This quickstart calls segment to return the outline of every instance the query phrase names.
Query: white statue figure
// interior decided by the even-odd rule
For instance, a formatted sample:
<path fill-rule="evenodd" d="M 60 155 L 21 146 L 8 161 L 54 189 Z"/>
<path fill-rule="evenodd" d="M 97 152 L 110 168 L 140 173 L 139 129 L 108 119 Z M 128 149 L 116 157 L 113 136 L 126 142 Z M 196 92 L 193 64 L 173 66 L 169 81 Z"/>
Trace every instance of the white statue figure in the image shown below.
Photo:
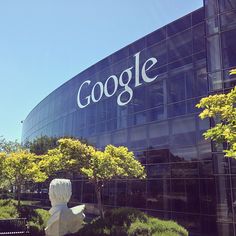
<path fill-rule="evenodd" d="M 52 207 L 49 211 L 51 216 L 47 223 L 47 226 L 45 230 L 47 236 L 63 236 L 70 233 L 74 233 L 78 231 L 82 226 L 83 220 L 85 216 L 84 216 L 83 212 L 85 205 L 82 205 L 71 208 L 68 208 L 67 203 L 69 202 L 72 192 L 71 181 L 67 179 L 53 179 L 50 184 L 49 191 L 49 198 L 51 202 Z"/>

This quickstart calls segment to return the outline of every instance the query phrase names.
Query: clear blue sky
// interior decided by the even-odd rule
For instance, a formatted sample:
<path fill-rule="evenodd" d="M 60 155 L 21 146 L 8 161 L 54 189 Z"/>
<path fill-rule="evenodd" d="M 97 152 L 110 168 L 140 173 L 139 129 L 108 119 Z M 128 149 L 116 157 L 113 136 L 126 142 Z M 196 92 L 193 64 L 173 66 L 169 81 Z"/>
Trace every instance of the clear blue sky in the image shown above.
<path fill-rule="evenodd" d="M 127 45 L 166 24 L 202 6 L 202 0 L 98 0 L 42 0 L 38 1 L 26 0 L 0 0 L 0 104 L 1 111 L 0 118 L 0 134 L 9 140 L 21 139 L 21 125 L 20 121 L 25 119 L 28 113 L 46 96 L 56 88 L 91 65 L 95 63 L 119 49 Z"/>

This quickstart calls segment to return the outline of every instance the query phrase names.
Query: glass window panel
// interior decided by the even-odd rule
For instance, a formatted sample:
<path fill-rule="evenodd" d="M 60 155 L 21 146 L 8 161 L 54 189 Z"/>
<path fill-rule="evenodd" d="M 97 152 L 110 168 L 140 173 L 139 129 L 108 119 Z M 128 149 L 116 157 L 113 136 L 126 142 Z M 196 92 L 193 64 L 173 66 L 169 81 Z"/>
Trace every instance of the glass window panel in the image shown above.
<path fill-rule="evenodd" d="M 198 157 L 197 148 L 193 146 L 191 147 L 187 147 L 171 148 L 170 151 L 170 161 L 172 162 L 176 162 L 189 161 L 198 161 Z"/>
<path fill-rule="evenodd" d="M 185 188 L 185 180 L 181 179 L 182 180 L 172 179 L 171 182 L 171 199 L 172 211 L 183 212 L 187 211 L 186 210 L 186 206 L 187 200 Z"/>
<path fill-rule="evenodd" d="M 203 50 L 205 50 L 205 24 L 203 23 L 193 28 L 193 51 L 194 53 L 198 53 Z"/>
<path fill-rule="evenodd" d="M 145 112 L 141 112 L 132 114 L 128 116 L 128 124 L 129 128 L 131 126 L 142 124 L 145 124 L 146 122 L 146 117 L 147 115 L 146 110 Z"/>
<path fill-rule="evenodd" d="M 131 181 L 127 181 L 127 206 L 130 206 L 140 208 L 145 208 L 146 206 L 146 191 L 143 190 L 146 189 L 146 181 L 137 181 L 133 180 Z"/>
<path fill-rule="evenodd" d="M 148 178 L 163 178 L 170 177 L 170 172 L 171 174 L 170 168 L 170 164 L 166 164 L 160 163 L 159 164 L 151 165 L 146 165 L 146 170 Z"/>
<path fill-rule="evenodd" d="M 169 39 L 169 53 L 168 51 L 169 57 L 168 55 L 169 62 L 180 59 L 180 58 L 185 57 L 192 54 L 192 35 L 191 30 L 188 30 L 180 34 Z"/>
<path fill-rule="evenodd" d="M 167 116 L 169 117 L 173 117 L 180 116 L 186 114 L 186 103 L 185 101 L 183 102 L 175 103 L 167 106 Z"/>
<path fill-rule="evenodd" d="M 216 73 L 211 73 L 208 75 L 209 83 L 209 87 L 210 91 L 221 90 L 223 87 L 222 75 L 221 72 L 214 72 Z"/>
<path fill-rule="evenodd" d="M 192 177 L 190 178 L 198 177 L 199 175 L 199 171 L 198 162 L 183 162 L 179 163 L 175 163 L 171 164 L 171 177 L 174 178 L 181 178 Z"/>
<path fill-rule="evenodd" d="M 146 151 L 136 151 L 134 152 L 135 158 L 136 159 L 139 161 L 140 161 L 140 163 L 144 165 L 145 163 L 146 165 L 146 154 L 147 156 Z"/>
<path fill-rule="evenodd" d="M 200 182 L 200 196 L 201 212 L 202 214 L 213 215 L 215 214 L 216 204 L 216 191 L 215 180 L 213 179 L 201 179 Z"/>
<path fill-rule="evenodd" d="M 206 67 L 201 67 L 203 68 L 199 68 L 195 71 L 196 87 L 195 89 L 197 90 L 197 96 L 202 96 L 207 95 L 208 91 L 208 87 L 207 74 Z"/>
<path fill-rule="evenodd" d="M 118 198 L 117 196 L 116 201 L 117 206 L 126 206 L 128 198 L 127 200 L 127 197 L 126 191 L 127 189 L 127 185 L 126 181 L 117 181 L 117 194 Z"/>
<path fill-rule="evenodd" d="M 83 193 L 82 198 L 83 196 L 83 202 L 86 203 L 94 203 L 97 201 L 95 200 L 96 198 L 94 190 L 94 187 L 92 183 L 87 182 L 83 182 Z"/>
<path fill-rule="evenodd" d="M 103 189 L 102 190 L 102 200 L 104 205 L 112 205 L 114 206 L 116 191 L 115 187 L 115 183 L 116 182 L 112 181 L 110 182 L 109 182 L 105 184 Z"/>
<path fill-rule="evenodd" d="M 145 38 L 142 38 L 138 40 L 133 43 L 129 46 L 129 55 L 131 56 L 138 52 L 143 50 L 145 47 Z"/>
<path fill-rule="evenodd" d="M 208 140 L 204 141 L 206 142 L 200 142 L 198 143 L 199 157 L 202 160 L 212 160 L 212 153 L 211 142 Z"/>
<path fill-rule="evenodd" d="M 133 95 L 132 100 L 128 103 L 129 114 L 132 113 L 141 111 L 145 110 L 146 106 L 146 87 L 144 87 L 140 86 L 140 87 L 133 90 Z"/>
<path fill-rule="evenodd" d="M 197 10 L 192 13 L 192 25 L 194 25 L 198 24 L 204 20 L 205 16 L 204 8 L 201 8 Z"/>
<path fill-rule="evenodd" d="M 170 72 L 171 69 L 173 72 L 174 68 L 176 72 L 177 71 L 186 70 L 187 68 L 192 66 L 192 56 L 185 58 L 183 58 L 180 60 L 174 62 L 170 64 L 168 64 L 168 68 Z"/>
<path fill-rule="evenodd" d="M 187 101 L 186 100 L 187 108 L 187 113 L 198 113 L 199 111 L 200 110 L 196 107 L 196 103 L 197 105 L 199 101 L 197 100 L 199 99 L 192 99 Z"/>
<path fill-rule="evenodd" d="M 224 68 L 227 68 L 236 66 L 236 45 L 235 41 L 236 35 L 236 29 L 222 33 L 222 39 L 223 57 L 223 64 Z"/>
<path fill-rule="evenodd" d="M 129 140 L 131 144 L 132 147 L 140 148 L 143 147 L 145 148 L 147 144 L 147 131 L 145 126 L 140 127 L 130 128 L 130 134 L 129 138 L 130 138 Z"/>
<path fill-rule="evenodd" d="M 147 150 L 147 163 L 149 164 L 158 163 L 162 163 L 169 162 L 169 149 L 151 149 Z"/>
<path fill-rule="evenodd" d="M 168 144 L 169 134 L 169 128 L 168 121 L 164 121 L 166 122 L 162 122 L 151 124 L 148 126 L 149 138 L 149 146 L 159 146 L 164 144 Z"/>
<path fill-rule="evenodd" d="M 168 25 L 167 26 L 167 32 L 168 36 L 170 36 L 174 34 L 178 33 L 186 29 L 191 27 L 191 15 L 186 15 L 188 16 L 185 16 L 175 21 Z"/>
<path fill-rule="evenodd" d="M 163 104 L 164 102 L 164 94 L 163 81 L 159 81 L 155 83 L 149 86 L 148 85 L 147 92 L 148 96 L 147 97 L 147 106 L 148 108 L 152 108 Z"/>
<path fill-rule="evenodd" d="M 236 28 L 236 12 L 234 9 L 234 11 L 222 14 L 220 17 L 221 21 L 221 29 L 224 31 L 230 30 Z"/>
<path fill-rule="evenodd" d="M 114 63 L 123 59 L 129 56 L 129 49 L 130 48 L 127 47 L 123 48 L 113 54 L 112 55 L 112 62 Z"/>
<path fill-rule="evenodd" d="M 196 84 L 195 80 L 193 70 L 188 70 L 190 71 L 185 72 L 186 84 L 186 98 L 192 98 L 196 96 L 195 93 L 196 87 L 195 82 Z"/>
<path fill-rule="evenodd" d="M 187 205 L 186 203 L 187 212 L 198 213 L 200 212 L 200 208 L 199 193 L 199 180 L 197 179 L 187 179 L 185 180 L 186 186 L 186 191 Z"/>
<path fill-rule="evenodd" d="M 162 179 L 160 180 L 148 180 L 147 183 L 147 208 L 151 209 L 164 210 L 170 210 L 171 205 L 170 204 L 171 195 L 170 194 L 170 181 L 167 179 Z"/>
<path fill-rule="evenodd" d="M 148 121 L 150 122 L 155 121 L 162 120 L 166 118 L 166 106 L 164 107 L 165 106 L 160 106 L 158 107 L 147 111 L 148 115 Z"/>
<path fill-rule="evenodd" d="M 206 14 L 207 17 L 211 17 L 217 14 L 218 12 L 218 1 L 212 0 L 205 0 L 205 4 Z"/>
<path fill-rule="evenodd" d="M 200 177 L 210 177 L 208 176 L 212 177 L 213 175 L 213 166 L 212 161 L 201 161 L 203 162 L 199 162 L 199 169 Z"/>
<path fill-rule="evenodd" d="M 147 46 L 150 46 L 165 39 L 166 37 L 166 27 L 164 27 L 162 28 L 157 30 L 147 36 L 146 35 Z"/>
<path fill-rule="evenodd" d="M 183 72 L 184 73 L 180 73 L 170 76 L 170 78 L 171 79 L 167 80 L 167 90 L 168 100 L 167 98 L 168 103 L 171 103 L 180 101 L 185 99 L 185 75 L 187 75 Z"/>
<path fill-rule="evenodd" d="M 220 7 L 220 11 L 222 12 L 227 10 L 231 10 L 236 8 L 236 4 L 235 0 L 220 0 L 219 3 Z"/>
<path fill-rule="evenodd" d="M 233 214 L 232 210 L 232 200 L 230 184 L 230 177 L 225 175 L 220 175 L 215 177 L 216 183 L 216 189 L 217 209 L 217 219 L 220 221 L 232 221 Z"/>
<path fill-rule="evenodd" d="M 157 58 L 158 62 L 158 67 L 167 63 L 167 45 L 165 40 L 164 42 L 157 44 L 147 49 L 147 58 L 152 57 L 153 57 Z"/>
<path fill-rule="evenodd" d="M 117 131 L 112 134 L 112 139 L 114 144 L 119 145 L 126 145 L 127 143 L 127 130 L 119 130 L 121 131 Z"/>
<path fill-rule="evenodd" d="M 212 36 L 207 39 L 208 47 L 208 68 L 209 72 L 216 71 L 214 70 L 219 70 L 221 68 L 220 57 L 219 55 L 221 55 L 220 50 L 219 40 L 219 36 L 217 35 L 213 35 L 215 36 Z M 216 56 L 217 55 L 219 56 Z"/>

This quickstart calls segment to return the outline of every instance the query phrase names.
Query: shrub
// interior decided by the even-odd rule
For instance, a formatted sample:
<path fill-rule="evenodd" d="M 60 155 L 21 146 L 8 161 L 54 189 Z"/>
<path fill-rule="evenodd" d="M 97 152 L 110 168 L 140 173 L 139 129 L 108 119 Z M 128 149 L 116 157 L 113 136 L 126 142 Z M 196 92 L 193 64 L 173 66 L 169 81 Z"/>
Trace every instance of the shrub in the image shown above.
<path fill-rule="evenodd" d="M 0 200 L 0 219 L 13 218 L 18 218 L 19 216 L 16 205 L 15 204 L 13 200 Z"/>
<path fill-rule="evenodd" d="M 131 236 L 145 235 L 148 236 L 156 235 L 169 236 L 167 235 L 176 236 L 187 236 L 188 234 L 187 230 L 186 230 L 175 222 L 171 221 L 166 221 L 151 217 L 148 217 L 148 218 L 147 222 L 143 222 L 137 219 L 134 223 L 132 223 L 128 231 L 128 235 Z"/>
<path fill-rule="evenodd" d="M 183 227 L 172 221 L 167 221 L 161 220 L 151 217 L 144 213 L 136 209 L 126 208 L 121 208 L 117 209 L 114 209 L 107 212 L 105 214 L 104 220 L 100 219 L 99 217 L 95 219 L 90 223 L 84 226 L 78 233 L 72 235 L 79 236 L 104 236 L 108 235 L 115 236 L 187 236 L 188 233 Z"/>
<path fill-rule="evenodd" d="M 29 221 L 29 228 L 32 235 L 37 236 L 45 235 L 44 230 L 46 226 L 48 220 L 50 216 L 50 213 L 49 215 L 48 211 L 41 209 L 37 209 L 33 211 L 31 218 Z"/>

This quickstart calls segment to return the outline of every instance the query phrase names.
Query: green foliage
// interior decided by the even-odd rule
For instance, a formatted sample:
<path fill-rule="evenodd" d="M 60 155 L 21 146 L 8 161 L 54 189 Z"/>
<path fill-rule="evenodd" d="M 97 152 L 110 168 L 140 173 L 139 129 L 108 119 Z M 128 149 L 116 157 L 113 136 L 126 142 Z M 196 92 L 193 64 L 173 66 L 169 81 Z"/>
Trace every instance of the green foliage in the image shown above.
<path fill-rule="evenodd" d="M 0 219 L 14 218 L 18 218 L 19 216 L 15 202 L 12 200 L 0 200 Z"/>
<path fill-rule="evenodd" d="M 110 180 L 115 177 L 126 177 L 145 178 L 145 173 L 144 168 L 135 158 L 133 152 L 129 152 L 127 148 L 122 146 L 120 147 L 116 147 L 112 145 L 107 145 L 104 151 L 105 152 L 92 150 L 90 159 L 88 164 L 81 169 L 81 172 L 91 180 L 96 182 L 101 181 L 106 181 Z"/>
<path fill-rule="evenodd" d="M 39 163 L 41 159 L 40 157 L 35 155 L 36 154 L 32 154 L 25 150 L 18 150 L 20 151 L 10 153 L 6 156 L 5 157 L 3 163 L 3 176 L 10 181 L 11 184 L 16 187 L 16 191 L 18 200 L 18 206 L 20 203 L 21 186 L 26 182 L 29 181 L 40 182 L 44 182 L 48 177 L 45 172 L 42 171 L 40 167 Z"/>
<path fill-rule="evenodd" d="M 45 235 L 44 230 L 46 226 L 47 222 L 49 219 L 50 215 L 48 211 L 41 209 L 35 209 L 33 213 L 31 218 L 28 223 L 30 231 L 32 235 L 37 236 Z"/>
<path fill-rule="evenodd" d="M 205 98 L 202 98 L 200 102 L 196 107 L 205 109 L 199 115 L 201 119 L 209 118 L 213 118 L 216 122 L 215 126 L 209 129 L 203 134 L 206 139 L 211 139 L 219 143 L 226 142 L 230 148 L 227 150 L 225 150 L 226 156 L 236 158 L 236 106 L 235 108 L 236 100 L 236 87 L 227 94 L 219 94 L 211 95 Z M 236 74 L 236 70 L 232 70 L 230 74 Z"/>
<path fill-rule="evenodd" d="M 131 225 L 128 231 L 128 235 L 130 236 L 143 235 L 151 236 L 156 234 L 157 235 L 170 235 L 187 236 L 188 232 L 182 227 L 175 222 L 171 221 L 165 221 L 150 217 L 149 218 L 148 216 L 147 221 L 143 221 L 137 220 L 133 223 Z"/>
<path fill-rule="evenodd" d="M 37 155 L 43 155 L 47 153 L 48 151 L 49 150 L 55 148 L 57 146 L 57 142 L 58 138 L 54 137 L 42 136 L 36 139 L 31 142 L 27 142 L 25 145 L 25 147 L 29 148 L 31 153 L 33 153 Z"/>
<path fill-rule="evenodd" d="M 205 108 L 200 115 L 201 119 L 208 118 L 213 118 L 218 121 L 216 125 L 212 128 L 207 131 L 204 135 L 206 138 L 210 138 L 218 143 L 227 142 L 230 146 L 229 150 L 225 150 L 226 152 L 226 156 L 231 157 L 235 157 L 236 151 L 236 112 L 235 104 L 236 100 L 236 87 L 227 94 L 218 94 L 201 99 L 200 103 L 196 106 L 199 108 Z M 236 75 L 236 69 L 232 69 L 230 72 L 230 75 Z"/>
<path fill-rule="evenodd" d="M 1 136 L 0 137 L 0 152 L 3 152 L 8 153 L 17 151 L 23 149 L 23 147 L 21 145 L 17 140 L 13 141 L 9 141 L 7 140 Z"/>
<path fill-rule="evenodd" d="M 98 218 L 93 221 L 89 224 L 85 225 L 85 227 L 81 229 L 78 233 L 72 235 L 83 236 L 100 236 L 104 235 L 135 236 L 143 235 L 150 236 L 156 235 L 169 236 L 187 236 L 188 232 L 183 227 L 172 221 L 165 221 L 161 220 L 151 217 L 144 213 L 138 210 L 129 208 L 119 208 L 106 212 L 104 219 Z"/>
<path fill-rule="evenodd" d="M 19 218 L 19 217 L 27 219 L 31 235 L 36 236 L 43 236 L 45 235 L 44 230 L 46 226 L 46 224 L 50 216 L 49 212 L 45 210 L 41 209 L 34 209 L 30 207 L 26 206 L 21 206 L 18 208 L 15 200 L 0 200 L 0 219 Z"/>

